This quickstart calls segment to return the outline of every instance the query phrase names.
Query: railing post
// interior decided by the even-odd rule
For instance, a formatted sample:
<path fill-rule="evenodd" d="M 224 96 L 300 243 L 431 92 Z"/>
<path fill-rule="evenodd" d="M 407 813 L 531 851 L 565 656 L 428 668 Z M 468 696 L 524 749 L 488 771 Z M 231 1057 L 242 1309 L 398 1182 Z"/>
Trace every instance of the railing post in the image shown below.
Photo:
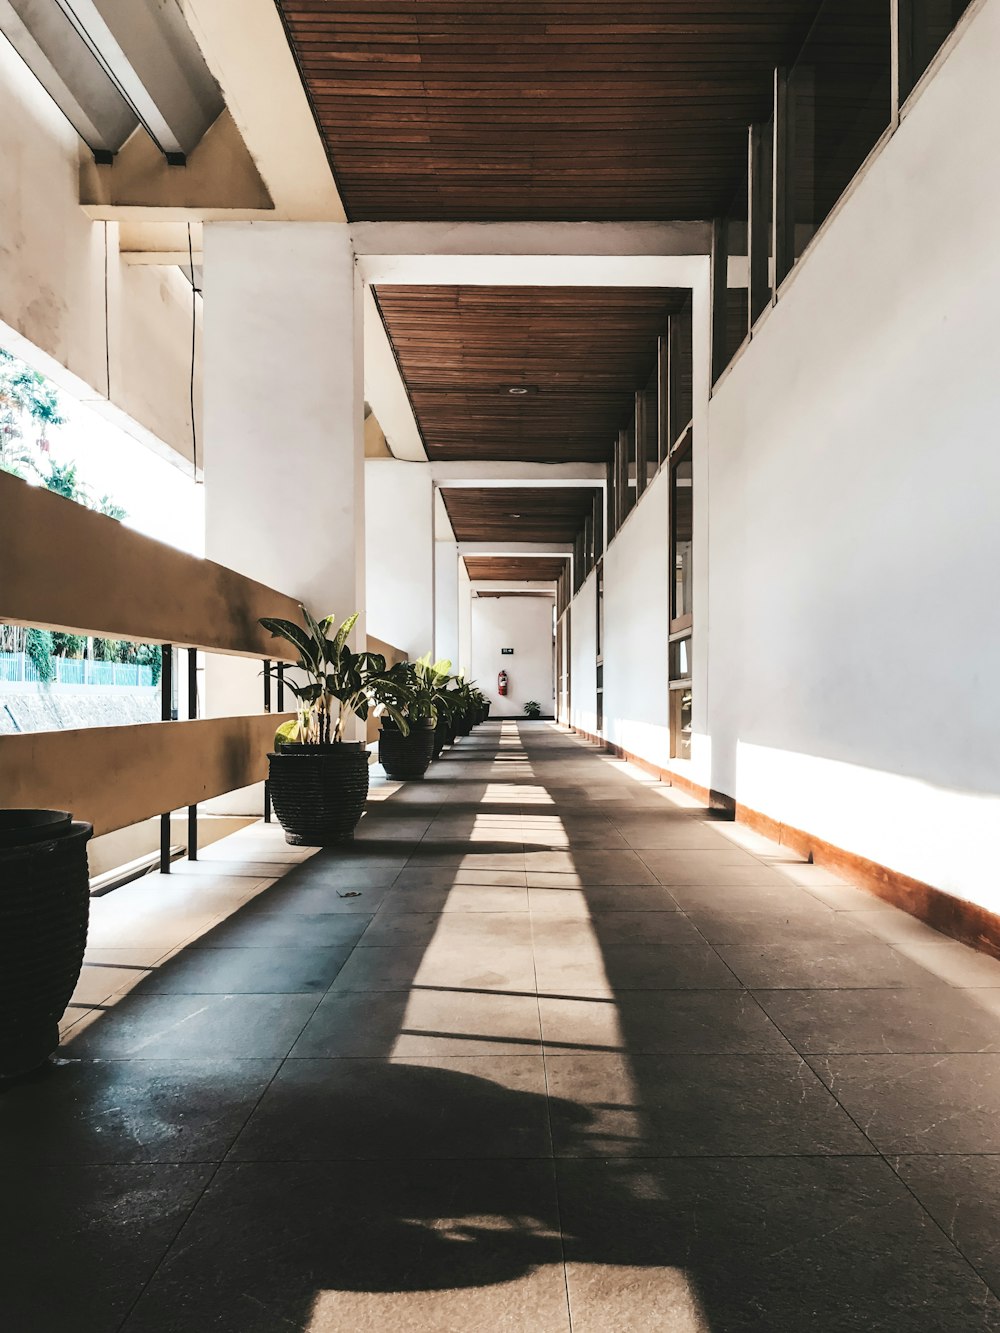
<path fill-rule="evenodd" d="M 270 659 L 264 659 L 263 663 L 264 697 L 264 712 L 268 715 L 271 711 L 271 686 L 272 664 Z M 271 823 L 271 804 L 268 779 L 264 780 L 264 793 L 263 816 L 264 822 Z"/>
<path fill-rule="evenodd" d="M 189 720 L 196 720 L 198 713 L 197 684 L 197 649 L 192 647 L 188 649 L 188 701 L 187 714 Z M 188 806 L 188 822 L 187 855 L 189 861 L 196 861 L 198 857 L 198 807 L 196 803 Z"/>
<path fill-rule="evenodd" d="M 173 661 L 172 644 L 163 644 L 161 648 L 161 721 L 168 722 L 172 720 L 173 675 L 172 670 Z M 170 874 L 170 813 L 166 812 L 160 815 L 160 874 Z"/>

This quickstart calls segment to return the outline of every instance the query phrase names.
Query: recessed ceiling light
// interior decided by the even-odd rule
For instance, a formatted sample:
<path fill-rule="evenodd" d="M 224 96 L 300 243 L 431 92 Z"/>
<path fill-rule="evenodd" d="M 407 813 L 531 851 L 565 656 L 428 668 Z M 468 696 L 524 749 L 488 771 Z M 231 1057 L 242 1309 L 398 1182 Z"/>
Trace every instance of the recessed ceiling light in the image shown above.
<path fill-rule="evenodd" d="M 507 386 L 506 391 L 509 396 L 523 396 L 537 394 L 538 390 L 536 385 L 526 384 L 528 385 L 520 384 Z"/>
<path fill-rule="evenodd" d="M 513 519 L 519 519 L 523 516 L 519 513 L 509 513 L 509 517 Z"/>

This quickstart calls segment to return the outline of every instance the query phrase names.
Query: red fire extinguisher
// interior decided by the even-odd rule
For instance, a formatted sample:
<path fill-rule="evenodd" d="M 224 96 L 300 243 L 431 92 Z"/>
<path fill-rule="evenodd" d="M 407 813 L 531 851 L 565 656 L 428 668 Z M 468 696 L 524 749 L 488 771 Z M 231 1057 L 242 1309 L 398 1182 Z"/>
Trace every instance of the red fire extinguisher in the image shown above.
<path fill-rule="evenodd" d="M 501 670 L 498 675 L 498 694 L 502 697 L 507 695 L 508 689 L 508 676 L 506 670 Z"/>

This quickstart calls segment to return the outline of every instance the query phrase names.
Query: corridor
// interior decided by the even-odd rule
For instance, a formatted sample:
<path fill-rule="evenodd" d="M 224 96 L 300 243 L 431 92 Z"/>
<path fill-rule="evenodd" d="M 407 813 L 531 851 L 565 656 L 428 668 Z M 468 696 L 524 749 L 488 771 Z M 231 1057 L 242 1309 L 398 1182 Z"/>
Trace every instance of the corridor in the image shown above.
<path fill-rule="evenodd" d="M 91 947 L 57 1065 L 0 1097 L 0 1156 L 8 1219 L 2 1256 L 3 1326 L 12 1333 L 354 1333 L 359 1330 L 422 1333 L 623 1333 L 624 1329 L 676 1333 L 929 1333 L 1000 1329 L 1000 1248 L 994 1223 L 1000 1166 L 1000 966 L 692 801 L 550 723 L 489 723 L 451 749 L 419 784 L 376 783 L 354 844 L 319 853 L 287 847 L 277 826 L 256 825 L 208 849 L 202 860 L 95 899 Z"/>

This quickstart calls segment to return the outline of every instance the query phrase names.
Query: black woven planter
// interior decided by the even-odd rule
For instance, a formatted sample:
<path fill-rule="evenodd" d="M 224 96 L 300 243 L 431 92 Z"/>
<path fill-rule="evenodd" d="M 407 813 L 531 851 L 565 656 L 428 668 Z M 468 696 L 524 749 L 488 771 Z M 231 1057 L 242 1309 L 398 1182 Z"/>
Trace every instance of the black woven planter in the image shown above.
<path fill-rule="evenodd" d="M 363 812 L 369 786 L 368 753 L 357 743 L 342 742 L 327 746 L 291 744 L 269 755 L 269 791 L 274 812 L 285 831 L 286 841 L 292 845 L 326 846 L 350 840 Z"/>
<path fill-rule="evenodd" d="M 473 723 L 473 718 L 471 714 L 465 714 L 456 719 L 456 732 L 458 736 L 467 736 L 471 734 Z"/>
<path fill-rule="evenodd" d="M 41 810 L 0 810 L 0 1077 L 13 1077 L 40 1066 L 59 1044 L 58 1024 L 77 984 L 86 945 L 90 900 L 87 842 L 93 832 L 92 825 L 74 821 L 68 812 Z"/>
<path fill-rule="evenodd" d="M 395 780 L 414 780 L 422 778 L 431 761 L 435 739 L 435 728 L 432 719 L 411 722 L 409 734 L 404 736 L 400 730 L 383 719 L 379 740 L 379 760 L 389 777 Z"/>

